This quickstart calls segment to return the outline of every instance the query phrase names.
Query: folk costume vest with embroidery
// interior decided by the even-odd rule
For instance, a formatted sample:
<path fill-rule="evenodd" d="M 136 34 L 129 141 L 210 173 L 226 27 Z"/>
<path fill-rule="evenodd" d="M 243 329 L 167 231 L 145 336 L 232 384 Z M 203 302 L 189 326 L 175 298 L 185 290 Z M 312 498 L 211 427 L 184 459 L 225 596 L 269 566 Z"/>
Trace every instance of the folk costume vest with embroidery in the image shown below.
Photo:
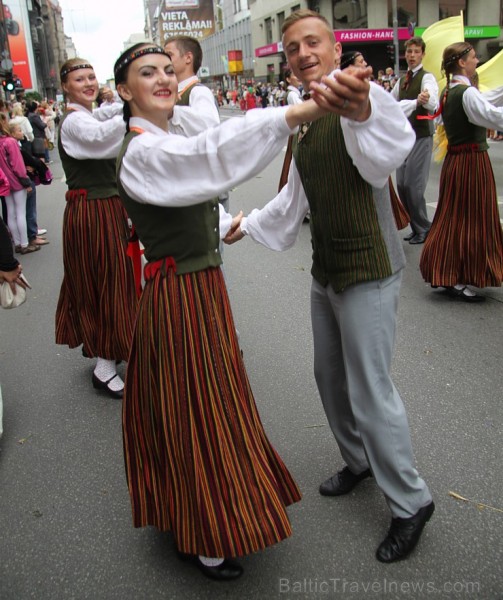
<path fill-rule="evenodd" d="M 449 146 L 456 146 L 466 144 L 478 144 L 481 151 L 488 149 L 488 144 L 486 138 L 486 128 L 475 125 L 470 123 L 462 105 L 463 96 L 469 86 L 459 84 L 448 90 L 447 100 L 444 105 L 442 115 Z M 445 89 L 442 95 L 442 99 L 445 94 Z"/>
<path fill-rule="evenodd" d="M 120 182 L 119 174 L 123 158 L 132 139 L 141 133 L 131 130 L 126 136 L 117 161 L 117 177 L 119 192 L 127 212 L 135 227 L 138 236 L 145 248 L 145 257 L 150 262 L 171 256 L 175 261 L 177 274 L 189 273 L 220 266 L 222 262 L 219 250 L 219 208 L 217 199 L 185 207 L 163 207 L 138 202 L 130 198 Z M 166 172 L 166 186 L 169 186 L 170 173 Z"/>
<path fill-rule="evenodd" d="M 383 190 L 377 190 L 363 180 L 347 152 L 338 115 L 328 115 L 312 124 L 299 142 L 295 136 L 293 144 L 293 155 L 310 207 L 311 216 L 310 221 L 313 252 L 312 276 L 322 285 L 330 284 L 336 292 L 340 292 L 350 285 L 384 278 L 390 276 L 404 266 L 405 260 L 394 223 L 387 184 Z"/>
<path fill-rule="evenodd" d="M 87 199 L 100 199 L 118 196 L 118 190 L 115 183 L 116 179 L 116 159 L 76 159 L 68 155 L 65 151 L 59 134 L 58 139 L 58 149 L 66 179 L 66 182 L 69 190 L 78 190 L 83 189 L 87 190 Z M 63 116 L 59 124 L 60 132 L 67 115 L 74 111 L 68 111 Z"/>
<path fill-rule="evenodd" d="M 429 111 L 422 106 L 418 105 L 417 109 L 410 115 L 408 119 L 416 134 L 416 138 L 420 138 L 432 136 L 434 132 L 434 128 L 433 121 L 427 120 L 418 120 L 416 117 L 420 115 L 430 115 Z M 417 98 L 421 92 L 422 80 L 427 71 L 426 72 L 422 67 L 413 77 L 407 90 L 402 89 L 405 78 L 405 76 L 401 77 L 399 81 L 395 85 L 399 85 L 399 100 L 403 100 L 405 99 L 412 100 Z"/>

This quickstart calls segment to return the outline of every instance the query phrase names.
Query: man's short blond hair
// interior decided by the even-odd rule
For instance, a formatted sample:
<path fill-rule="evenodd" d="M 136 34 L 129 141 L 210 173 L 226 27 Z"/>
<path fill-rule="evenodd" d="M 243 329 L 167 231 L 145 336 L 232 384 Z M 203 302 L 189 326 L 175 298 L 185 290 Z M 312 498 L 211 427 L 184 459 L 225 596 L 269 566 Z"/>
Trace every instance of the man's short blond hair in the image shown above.
<path fill-rule="evenodd" d="M 291 26 L 300 21 L 307 18 L 313 18 L 317 19 L 323 23 L 329 33 L 335 38 L 333 31 L 333 29 L 327 19 L 318 13 L 318 12 L 307 9 L 298 9 L 290 14 L 283 23 L 281 31 L 282 35 L 286 34 L 285 33 Z"/>

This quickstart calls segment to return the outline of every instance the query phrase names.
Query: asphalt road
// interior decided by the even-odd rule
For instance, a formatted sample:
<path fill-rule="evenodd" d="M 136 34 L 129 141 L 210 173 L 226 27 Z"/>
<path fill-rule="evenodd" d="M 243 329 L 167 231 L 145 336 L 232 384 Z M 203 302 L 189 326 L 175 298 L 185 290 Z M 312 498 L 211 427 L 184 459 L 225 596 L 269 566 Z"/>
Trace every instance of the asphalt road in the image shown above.
<path fill-rule="evenodd" d="M 468 598 L 492 600 L 503 597 L 502 570 L 503 483 L 501 473 L 502 455 L 503 289 L 484 289 L 489 301 L 479 306 L 452 301 L 425 285 L 417 268 L 421 247 L 404 244 L 408 262 L 403 278 L 393 375 L 407 408 L 418 469 L 431 488 L 437 508 L 416 552 L 405 562 L 386 566 L 375 561 L 374 552 L 389 527 L 389 513 L 381 493 L 370 479 L 339 500 L 323 498 L 317 493 L 318 484 L 341 466 L 341 458 L 325 419 L 312 375 L 312 346 L 309 315 L 310 243 L 308 227 L 304 226 L 295 248 L 282 254 L 270 252 L 246 239 L 224 251 L 225 268 L 246 364 L 266 431 L 302 488 L 303 500 L 289 510 L 294 532 L 292 538 L 264 552 L 244 559 L 245 575 L 232 585 L 213 582 L 176 560 L 169 534 L 133 529 L 124 473 L 121 439 L 121 403 L 105 397 L 91 387 L 92 363 L 77 351 L 54 345 L 54 316 L 62 274 L 61 231 L 65 186 L 59 161 L 52 165 L 56 178 L 50 187 L 38 187 L 39 224 L 47 228 L 51 244 L 21 260 L 33 288 L 25 305 L 13 311 L 0 311 L 0 375 L 4 407 L 4 433 L 0 443 L 0 600 L 52 600 L 87 599 L 100 600 L 324 598 Z M 231 211 L 263 205 L 274 193 L 281 165 L 280 156 L 264 173 L 231 193 Z M 493 143 L 490 150 L 501 196 L 503 192 L 503 144 Z M 433 164 L 427 196 L 432 215 L 435 206 L 439 167 Z M 448 495 L 452 490 L 470 501 L 465 502 Z"/>

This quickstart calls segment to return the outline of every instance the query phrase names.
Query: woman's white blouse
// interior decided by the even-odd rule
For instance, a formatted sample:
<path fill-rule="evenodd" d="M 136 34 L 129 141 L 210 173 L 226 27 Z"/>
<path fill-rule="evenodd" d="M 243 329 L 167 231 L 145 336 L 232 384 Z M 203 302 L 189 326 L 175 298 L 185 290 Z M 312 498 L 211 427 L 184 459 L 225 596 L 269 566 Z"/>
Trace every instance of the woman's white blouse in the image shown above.
<path fill-rule="evenodd" d="M 126 130 L 125 122 L 122 117 L 122 107 L 119 105 L 113 109 L 109 108 L 97 111 L 104 120 L 98 121 L 98 117 L 81 105 L 69 102 L 67 109 L 71 109 L 62 124 L 60 131 L 61 142 L 66 153 L 77 160 L 92 159 L 109 159 L 116 158 L 122 146 Z"/>

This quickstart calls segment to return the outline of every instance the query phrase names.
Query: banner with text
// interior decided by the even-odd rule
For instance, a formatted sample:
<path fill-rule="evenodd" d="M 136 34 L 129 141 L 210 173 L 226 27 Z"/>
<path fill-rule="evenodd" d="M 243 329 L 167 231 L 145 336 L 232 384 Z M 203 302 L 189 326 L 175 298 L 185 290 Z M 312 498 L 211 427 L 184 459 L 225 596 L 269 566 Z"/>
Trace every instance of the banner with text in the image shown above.
<path fill-rule="evenodd" d="M 163 11 L 161 10 L 159 16 L 160 38 L 165 43 L 169 37 L 176 35 L 187 35 L 195 38 L 199 40 L 203 39 L 215 32 L 215 24 L 213 0 L 166 0 Z"/>
<path fill-rule="evenodd" d="M 12 70 L 14 77 L 20 80 L 20 84 L 23 88 L 28 89 L 32 88 L 32 80 L 28 52 L 26 33 L 30 29 L 23 16 L 23 12 L 19 0 L 11 0 L 8 6 L 4 6 L 4 12 L 5 26 L 7 31 L 12 62 Z"/>

